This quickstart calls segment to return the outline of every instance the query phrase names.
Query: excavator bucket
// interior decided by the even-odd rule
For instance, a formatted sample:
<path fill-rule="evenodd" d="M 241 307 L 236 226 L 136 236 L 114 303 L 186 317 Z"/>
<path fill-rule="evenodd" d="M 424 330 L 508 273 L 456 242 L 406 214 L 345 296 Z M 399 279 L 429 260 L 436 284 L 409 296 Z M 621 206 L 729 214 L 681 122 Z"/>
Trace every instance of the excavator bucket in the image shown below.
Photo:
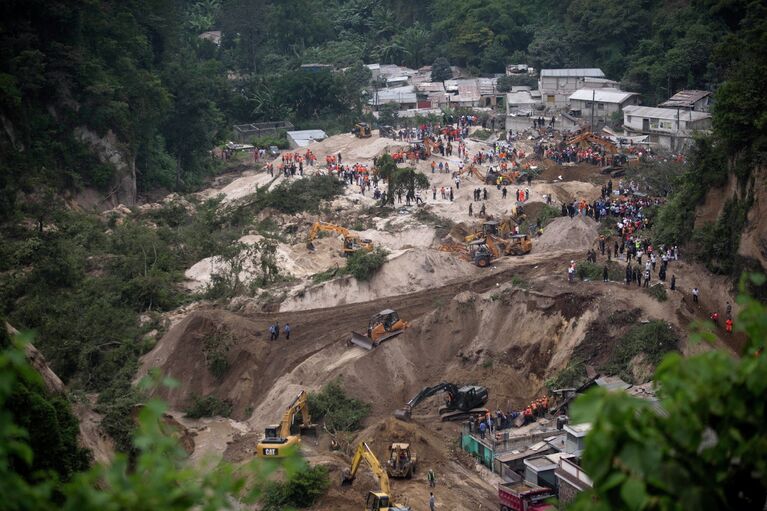
<path fill-rule="evenodd" d="M 306 243 L 306 247 L 310 252 L 314 252 L 315 251 L 315 247 L 313 243 L 313 242 L 310 241 Z"/>
<path fill-rule="evenodd" d="M 371 350 L 377 345 L 367 336 L 353 331 L 352 336 L 350 340 L 351 343 L 363 348 L 367 350 Z"/>
<path fill-rule="evenodd" d="M 402 408 L 404 409 L 399 409 L 395 410 L 394 414 L 395 418 L 396 418 L 403 421 L 409 421 L 411 418 L 411 411 L 406 408 Z"/>
<path fill-rule="evenodd" d="M 301 436 L 316 437 L 318 436 L 317 425 L 315 424 L 310 424 L 306 425 L 300 425 L 300 432 Z"/>

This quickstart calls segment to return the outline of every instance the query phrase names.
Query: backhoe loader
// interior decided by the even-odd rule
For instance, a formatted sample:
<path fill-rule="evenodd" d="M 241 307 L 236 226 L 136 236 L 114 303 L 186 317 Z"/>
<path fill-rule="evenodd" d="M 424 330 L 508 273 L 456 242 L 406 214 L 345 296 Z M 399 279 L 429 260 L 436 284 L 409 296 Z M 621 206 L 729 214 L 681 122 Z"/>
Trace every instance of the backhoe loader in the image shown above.
<path fill-rule="evenodd" d="M 396 311 L 390 309 L 386 309 L 372 316 L 369 322 L 366 336 L 362 334 L 352 331 L 352 337 L 349 342 L 366 349 L 370 350 L 387 340 L 401 334 L 410 324 L 400 319 Z"/>
<path fill-rule="evenodd" d="M 336 225 L 318 221 L 313 224 L 309 232 L 307 243 L 307 248 L 311 251 L 315 250 L 313 242 L 317 237 L 320 232 L 334 232 L 343 236 L 343 255 L 348 256 L 360 250 L 364 250 L 368 252 L 373 251 L 374 247 L 372 241 L 368 239 L 363 239 L 352 233 L 349 229 Z"/>
<path fill-rule="evenodd" d="M 391 443 L 389 450 L 389 459 L 387 460 L 386 467 L 387 472 L 390 477 L 411 479 L 416 472 L 417 464 L 417 458 L 415 452 L 413 452 L 409 443 Z"/>
<path fill-rule="evenodd" d="M 410 507 L 400 504 L 391 502 L 391 495 L 389 477 L 374 454 L 367 444 L 363 442 L 359 444 L 352 459 L 350 468 L 345 470 L 343 476 L 342 485 L 346 485 L 351 484 L 356 476 L 357 472 L 362 461 L 366 461 L 374 475 L 378 478 L 380 487 L 379 491 L 371 491 L 368 493 L 364 509 L 366 511 L 410 511 Z"/>
<path fill-rule="evenodd" d="M 267 426 L 265 430 L 265 437 L 257 446 L 257 457 L 262 458 L 282 458 L 296 451 L 301 441 L 300 435 L 292 435 L 293 423 L 297 413 L 301 411 L 302 421 L 299 427 L 300 434 L 316 434 L 316 425 L 311 423 L 311 418 L 309 412 L 306 391 L 302 390 L 286 409 L 283 414 L 280 424 Z"/>
<path fill-rule="evenodd" d="M 410 420 L 412 409 L 426 399 L 440 392 L 447 392 L 447 398 L 444 406 L 440 407 L 439 411 L 442 421 L 455 420 L 460 420 L 475 414 L 486 414 L 488 410 L 482 406 L 488 401 L 488 391 L 485 387 L 474 385 L 459 386 L 452 383 L 443 382 L 435 386 L 424 388 L 401 409 L 395 411 L 394 416 L 399 419 L 405 421 Z"/>

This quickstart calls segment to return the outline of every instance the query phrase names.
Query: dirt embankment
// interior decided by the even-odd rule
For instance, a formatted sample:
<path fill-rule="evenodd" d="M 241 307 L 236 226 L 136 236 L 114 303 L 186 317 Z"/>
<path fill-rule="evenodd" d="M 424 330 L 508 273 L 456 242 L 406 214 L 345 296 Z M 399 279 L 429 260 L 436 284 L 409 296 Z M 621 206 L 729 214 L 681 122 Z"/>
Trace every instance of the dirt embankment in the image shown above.
<path fill-rule="evenodd" d="M 590 248 L 599 235 L 599 223 L 588 217 L 577 216 L 573 218 L 567 217 L 557 218 L 547 225 L 542 236 L 534 241 L 532 253 L 536 254 L 545 253 L 553 253 L 565 251 L 585 251 Z"/>

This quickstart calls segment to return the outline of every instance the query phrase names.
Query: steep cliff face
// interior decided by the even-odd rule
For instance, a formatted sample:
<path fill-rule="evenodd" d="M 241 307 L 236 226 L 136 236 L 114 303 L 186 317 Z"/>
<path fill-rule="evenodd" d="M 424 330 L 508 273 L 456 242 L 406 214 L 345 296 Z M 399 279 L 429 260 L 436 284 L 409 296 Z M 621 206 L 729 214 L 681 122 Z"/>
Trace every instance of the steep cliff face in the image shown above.
<path fill-rule="evenodd" d="M 110 209 L 120 204 L 124 204 L 130 207 L 135 205 L 137 196 L 135 156 L 131 154 L 126 146 L 119 141 L 114 133 L 110 130 L 103 138 L 90 129 L 81 126 L 74 130 L 75 137 L 80 141 L 88 145 L 94 152 L 101 163 L 108 165 L 114 169 L 113 179 L 109 191 L 105 194 L 95 194 L 87 189 L 78 194 L 76 201 L 87 209 L 94 209 L 103 210 Z"/>
<path fill-rule="evenodd" d="M 753 202 L 747 216 L 747 222 L 741 237 L 738 254 L 758 261 L 764 271 L 767 271 L 767 167 L 762 166 L 755 169 L 752 174 L 752 178 L 748 185 L 748 191 L 751 195 Z"/>

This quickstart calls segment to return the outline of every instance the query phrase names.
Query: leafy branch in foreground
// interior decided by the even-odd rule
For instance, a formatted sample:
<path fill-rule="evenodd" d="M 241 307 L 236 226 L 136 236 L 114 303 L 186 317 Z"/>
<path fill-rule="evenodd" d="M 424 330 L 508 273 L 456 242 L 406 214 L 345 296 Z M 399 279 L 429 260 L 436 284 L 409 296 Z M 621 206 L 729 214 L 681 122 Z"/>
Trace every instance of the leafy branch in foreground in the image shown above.
<path fill-rule="evenodd" d="M 581 494 L 570 509 L 598 511 L 616 509 L 647 510 L 720 510 L 763 509 L 767 495 L 767 352 L 767 309 L 765 305 L 745 294 L 745 279 L 741 279 L 740 312 L 735 326 L 749 338 L 740 359 L 716 348 L 684 359 L 678 352 L 666 355 L 656 371 L 655 382 L 659 399 L 657 405 L 617 392 L 594 389 L 577 400 L 572 409 L 573 421 L 592 423 L 582 461 L 583 467 L 593 480 L 594 489 Z M 751 282 L 758 287 L 765 282 L 765 277 L 751 275 Z"/>

